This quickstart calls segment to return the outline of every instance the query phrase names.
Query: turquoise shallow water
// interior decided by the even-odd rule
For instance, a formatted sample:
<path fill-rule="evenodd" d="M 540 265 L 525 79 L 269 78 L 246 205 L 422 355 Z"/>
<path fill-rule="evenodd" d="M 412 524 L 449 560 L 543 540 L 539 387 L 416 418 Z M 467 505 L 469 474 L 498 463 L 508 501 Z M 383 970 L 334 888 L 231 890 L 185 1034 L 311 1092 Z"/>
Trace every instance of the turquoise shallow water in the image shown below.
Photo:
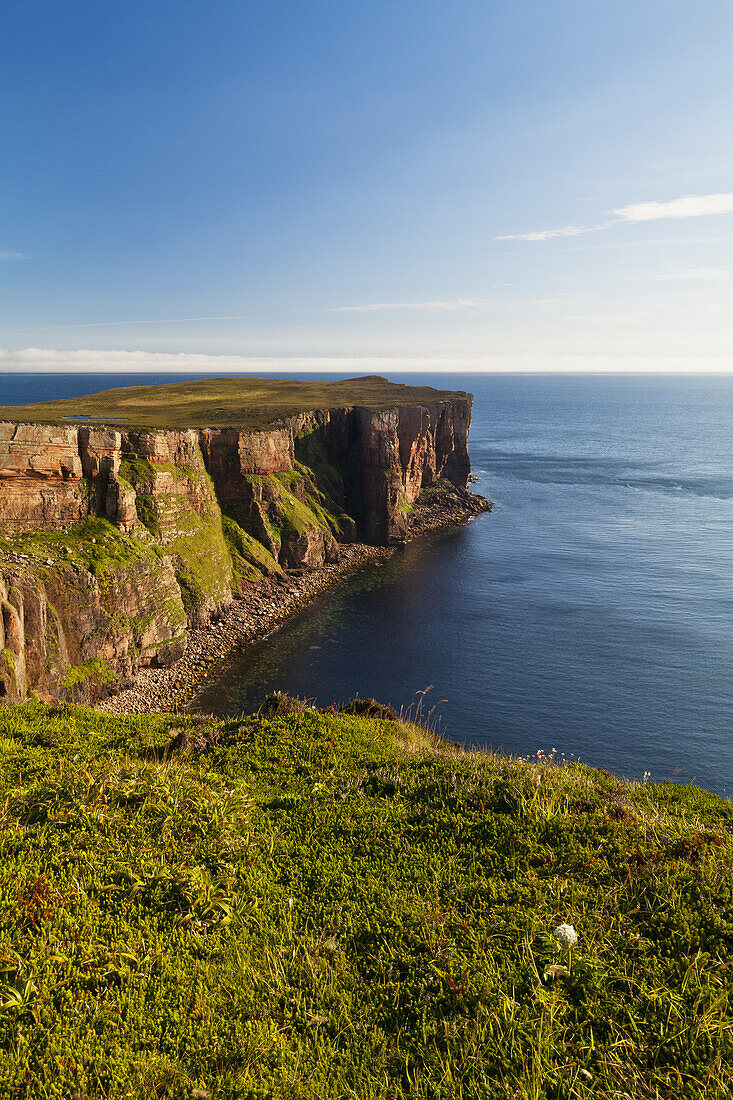
<path fill-rule="evenodd" d="M 215 674 L 196 705 L 223 714 L 252 710 L 274 688 L 312 697 L 321 703 L 368 695 L 403 706 L 431 684 L 424 707 L 434 704 L 448 735 L 469 744 L 489 744 L 524 754 L 553 749 L 624 774 L 697 783 L 733 795 L 733 378 L 429 375 L 418 381 L 475 392 L 471 455 L 479 490 L 495 500 L 495 510 L 462 529 L 399 551 L 385 567 L 357 577 Z M 120 383 L 120 377 L 17 378 L 0 380 L 1 403 L 92 391 Z"/>

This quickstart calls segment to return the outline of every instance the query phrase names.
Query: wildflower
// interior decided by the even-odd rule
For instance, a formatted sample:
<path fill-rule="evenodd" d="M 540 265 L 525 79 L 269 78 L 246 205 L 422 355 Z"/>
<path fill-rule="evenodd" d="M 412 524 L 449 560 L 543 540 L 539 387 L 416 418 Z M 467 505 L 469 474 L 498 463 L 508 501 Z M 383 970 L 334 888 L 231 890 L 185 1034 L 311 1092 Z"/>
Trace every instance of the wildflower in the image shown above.
<path fill-rule="evenodd" d="M 567 953 L 568 975 L 570 971 L 571 963 L 572 949 L 578 940 L 578 936 L 573 926 L 566 923 L 562 923 L 554 929 L 553 934 L 560 945 L 565 948 Z"/>
<path fill-rule="evenodd" d="M 566 948 L 571 949 L 577 942 L 578 936 L 573 926 L 565 923 L 555 927 L 553 934 L 556 939 Z"/>

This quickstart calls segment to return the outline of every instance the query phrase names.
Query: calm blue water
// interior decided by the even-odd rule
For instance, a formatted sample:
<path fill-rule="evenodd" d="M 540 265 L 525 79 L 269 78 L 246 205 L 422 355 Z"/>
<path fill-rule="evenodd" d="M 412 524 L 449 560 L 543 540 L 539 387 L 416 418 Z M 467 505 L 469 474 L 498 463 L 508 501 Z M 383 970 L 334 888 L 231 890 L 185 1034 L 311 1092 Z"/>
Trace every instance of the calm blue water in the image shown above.
<path fill-rule="evenodd" d="M 274 688 L 316 698 L 322 705 L 359 694 L 407 706 L 417 692 L 432 684 L 425 706 L 436 703 L 448 736 L 468 744 L 489 744 L 522 754 L 553 748 L 619 773 L 700 784 L 733 795 L 733 378 L 427 376 L 418 381 L 476 393 L 470 451 L 479 490 L 495 500 L 495 511 L 450 534 L 405 548 L 383 567 L 354 579 L 216 674 L 198 702 L 201 708 L 229 714 L 252 710 Z M 139 380 L 117 376 L 33 377 L 0 379 L 0 403 L 76 394 Z"/>

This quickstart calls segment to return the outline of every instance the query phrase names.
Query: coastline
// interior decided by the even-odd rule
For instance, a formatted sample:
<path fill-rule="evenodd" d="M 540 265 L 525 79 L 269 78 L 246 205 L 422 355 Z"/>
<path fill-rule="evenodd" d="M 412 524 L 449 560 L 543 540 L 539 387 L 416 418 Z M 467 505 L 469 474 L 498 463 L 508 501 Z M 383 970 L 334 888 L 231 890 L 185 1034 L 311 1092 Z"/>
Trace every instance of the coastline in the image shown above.
<path fill-rule="evenodd" d="M 340 544 L 338 561 L 308 570 L 290 570 L 281 578 L 271 577 L 245 587 L 204 626 L 190 630 L 183 655 L 169 668 L 148 667 L 140 671 L 130 686 L 94 705 L 96 710 L 119 715 L 145 714 L 174 711 L 187 704 L 212 669 L 230 656 L 272 632 L 314 600 L 355 573 L 389 559 L 395 552 L 396 546 L 377 546 L 360 543 Z M 491 510 L 492 503 L 478 494 L 443 483 L 416 502 L 406 542 L 444 529 L 463 525 L 478 515 Z"/>

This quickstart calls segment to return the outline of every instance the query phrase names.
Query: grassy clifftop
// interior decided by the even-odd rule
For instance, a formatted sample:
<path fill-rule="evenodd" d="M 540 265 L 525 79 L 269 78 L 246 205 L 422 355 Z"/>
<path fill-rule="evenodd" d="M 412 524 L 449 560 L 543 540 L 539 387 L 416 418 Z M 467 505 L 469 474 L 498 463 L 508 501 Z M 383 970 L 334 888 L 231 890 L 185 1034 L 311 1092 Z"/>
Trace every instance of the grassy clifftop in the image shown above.
<path fill-rule="evenodd" d="M 693 788 L 623 783 L 586 767 L 503 760 L 437 745 L 416 729 L 385 720 L 310 712 L 218 724 L 198 718 L 111 718 L 83 708 L 30 705 L 1 711 L 0 1076 L 7 1097 L 445 1098 L 730 1097 L 733 1060 L 731 996 L 733 805 Z M 551 933 L 562 921 L 574 925 L 580 938 L 569 959 Z"/>
<path fill-rule="evenodd" d="M 394 408 L 399 405 L 422 405 L 452 397 L 466 397 L 464 393 L 393 383 L 378 375 L 335 381 L 296 381 L 284 379 L 238 378 L 208 379 L 153 386 L 121 387 L 82 397 L 43 402 L 29 405 L 0 407 L 0 420 L 50 424 L 72 423 L 81 417 L 132 428 L 264 428 L 275 421 L 304 411 L 358 405 L 378 409 Z"/>

